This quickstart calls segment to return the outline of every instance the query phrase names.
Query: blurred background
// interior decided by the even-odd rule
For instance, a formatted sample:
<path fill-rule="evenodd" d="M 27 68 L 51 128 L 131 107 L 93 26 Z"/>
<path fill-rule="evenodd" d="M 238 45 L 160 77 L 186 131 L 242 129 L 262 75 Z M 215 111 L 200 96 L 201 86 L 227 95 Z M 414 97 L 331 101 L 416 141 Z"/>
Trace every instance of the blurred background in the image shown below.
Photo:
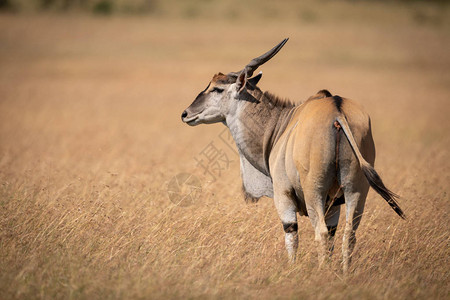
<path fill-rule="evenodd" d="M 207 0 L 189 0 L 185 1 L 177 0 L 164 1 L 160 0 L 1 0 L 0 7 L 3 11 L 18 12 L 42 12 L 46 11 L 59 12 L 79 12 L 109 15 L 114 14 L 142 14 L 158 16 L 175 16 L 191 18 L 217 18 L 232 19 L 247 18 L 251 15 L 269 18 L 278 18 L 280 13 L 285 17 L 289 16 L 311 21 L 317 18 L 320 10 L 340 7 L 344 10 L 352 7 L 365 6 L 366 10 L 376 7 L 380 8 L 403 9 L 411 10 L 411 17 L 418 22 L 425 22 L 442 23 L 446 13 L 442 11 L 448 4 L 448 0 L 433 0 L 429 1 L 419 0 L 399 0 L 395 1 L 379 0 L 351 0 L 343 1 L 315 0 L 297 1 L 285 0 L 280 3 L 274 3 L 270 1 L 261 1 L 251 0 L 244 3 L 232 0 L 225 1 Z"/>
<path fill-rule="evenodd" d="M 406 299 L 445 299 L 450 292 L 448 281 L 450 228 L 448 213 L 450 170 L 448 151 L 450 144 L 450 5 L 448 1 L 316 1 L 116 0 L 0 0 L 0 299 L 67 298 L 77 299 L 198 298 Z M 223 124 L 190 127 L 180 121 L 181 113 L 207 85 L 214 74 L 240 70 L 250 59 L 267 51 L 287 36 L 290 40 L 277 56 L 260 68 L 264 75 L 258 86 L 299 104 L 322 88 L 361 103 L 370 115 L 377 152 L 376 168 L 389 188 L 401 195 L 400 204 L 409 218 L 402 222 L 376 193 L 369 192 L 350 275 L 344 279 L 340 270 L 342 226 L 338 228 L 335 254 L 327 268 L 318 270 L 313 230 L 307 217 L 299 220 L 300 243 L 299 258 L 294 266 L 287 265 L 283 230 L 271 200 L 263 197 L 258 204 L 246 204 L 242 194 L 237 151 Z M 206 160 L 213 149 L 215 161 Z"/>

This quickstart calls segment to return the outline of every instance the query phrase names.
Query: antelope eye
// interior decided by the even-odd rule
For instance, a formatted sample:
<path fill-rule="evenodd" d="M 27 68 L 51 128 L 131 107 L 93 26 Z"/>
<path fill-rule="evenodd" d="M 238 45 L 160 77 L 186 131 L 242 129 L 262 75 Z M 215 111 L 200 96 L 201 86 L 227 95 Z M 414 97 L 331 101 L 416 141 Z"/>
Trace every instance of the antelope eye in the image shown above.
<path fill-rule="evenodd" d="M 216 87 L 214 88 L 213 88 L 212 92 L 222 93 L 224 90 L 224 89 Z"/>

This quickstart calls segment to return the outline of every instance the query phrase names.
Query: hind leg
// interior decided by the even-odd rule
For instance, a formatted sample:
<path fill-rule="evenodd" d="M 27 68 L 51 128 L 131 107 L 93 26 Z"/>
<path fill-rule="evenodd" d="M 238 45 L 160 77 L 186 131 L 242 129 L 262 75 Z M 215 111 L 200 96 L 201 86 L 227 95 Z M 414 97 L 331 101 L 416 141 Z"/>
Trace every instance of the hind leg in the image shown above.
<path fill-rule="evenodd" d="M 344 232 L 342 249 L 343 257 L 343 269 L 344 273 L 347 273 L 349 268 L 353 251 L 356 241 L 355 233 L 360 223 L 364 209 L 366 197 L 368 192 L 369 186 L 363 182 L 355 188 L 345 188 L 344 192 L 346 203 L 346 222 Z"/>
<path fill-rule="evenodd" d="M 318 250 L 319 266 L 323 264 L 327 257 L 329 257 L 329 252 L 330 248 L 329 243 L 329 236 L 328 229 L 326 224 L 324 210 L 324 206 L 326 195 L 317 191 L 304 191 L 306 205 L 308 213 L 311 223 L 314 228 L 315 232 L 315 240 L 318 245 Z"/>

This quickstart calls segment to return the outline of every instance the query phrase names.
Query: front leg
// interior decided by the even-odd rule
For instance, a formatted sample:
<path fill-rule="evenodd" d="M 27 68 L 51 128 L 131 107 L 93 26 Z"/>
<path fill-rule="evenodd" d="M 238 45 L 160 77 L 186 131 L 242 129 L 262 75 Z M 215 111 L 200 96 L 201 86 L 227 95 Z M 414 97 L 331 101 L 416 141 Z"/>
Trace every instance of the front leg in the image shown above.
<path fill-rule="evenodd" d="M 328 231 L 328 248 L 330 257 L 334 249 L 334 243 L 335 235 L 337 227 L 339 221 L 340 211 L 340 205 L 336 205 L 338 206 L 333 206 L 328 208 L 325 216 L 325 220 Z"/>
<path fill-rule="evenodd" d="M 274 198 L 274 202 L 279 216 L 283 225 L 283 228 L 285 232 L 285 244 L 289 259 L 291 263 L 295 262 L 298 245 L 298 232 L 297 213 L 297 208 L 293 200 L 289 197 L 289 193 L 285 192 L 286 193 L 275 193 Z"/>

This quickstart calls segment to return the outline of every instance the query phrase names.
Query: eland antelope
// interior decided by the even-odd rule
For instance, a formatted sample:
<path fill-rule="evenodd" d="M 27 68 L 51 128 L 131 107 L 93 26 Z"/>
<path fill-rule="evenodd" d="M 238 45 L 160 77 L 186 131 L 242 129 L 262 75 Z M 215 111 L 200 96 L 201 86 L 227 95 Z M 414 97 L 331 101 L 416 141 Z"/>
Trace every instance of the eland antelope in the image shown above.
<path fill-rule="evenodd" d="M 318 243 L 319 265 L 331 254 L 340 212 L 340 205 L 345 203 L 346 222 L 343 239 L 343 271 L 347 272 L 355 242 L 355 233 L 360 223 L 364 208 L 366 197 L 370 186 L 385 199 L 398 215 L 404 218 L 404 214 L 394 198 L 398 196 L 386 188 L 373 166 L 375 159 L 375 149 L 371 131 L 370 118 L 357 102 L 331 94 L 326 90 L 321 91 L 300 105 L 296 105 L 262 90 L 257 86 L 262 74 L 251 77 L 257 68 L 272 58 L 284 46 L 287 38 L 268 52 L 254 59 L 240 71 L 226 74 L 219 73 L 214 76 L 208 85 L 182 114 L 182 121 L 192 126 L 222 122 L 228 127 L 235 142 L 240 156 L 240 165 L 243 188 L 247 199 L 255 201 L 264 195 L 273 199 L 285 232 L 285 244 L 290 261 L 294 263 L 298 246 L 298 235 L 297 214 L 309 217 L 315 231 L 315 239 Z"/>

